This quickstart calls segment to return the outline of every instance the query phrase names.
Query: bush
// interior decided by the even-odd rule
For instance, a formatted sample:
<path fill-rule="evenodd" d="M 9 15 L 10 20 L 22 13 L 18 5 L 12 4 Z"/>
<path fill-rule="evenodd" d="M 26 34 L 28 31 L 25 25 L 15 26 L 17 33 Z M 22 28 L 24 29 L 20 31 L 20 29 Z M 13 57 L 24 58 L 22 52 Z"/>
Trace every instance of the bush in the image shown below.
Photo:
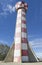
<path fill-rule="evenodd" d="M 0 44 L 0 61 L 4 60 L 4 59 L 6 56 L 10 48 L 8 45 L 6 45 Z"/>

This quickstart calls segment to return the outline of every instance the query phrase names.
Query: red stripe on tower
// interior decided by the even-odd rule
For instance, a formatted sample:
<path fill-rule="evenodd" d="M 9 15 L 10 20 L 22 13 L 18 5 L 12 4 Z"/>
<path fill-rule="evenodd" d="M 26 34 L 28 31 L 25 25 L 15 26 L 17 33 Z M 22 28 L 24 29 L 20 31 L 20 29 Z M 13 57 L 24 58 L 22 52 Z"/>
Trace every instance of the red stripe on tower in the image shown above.
<path fill-rule="evenodd" d="M 27 43 L 27 38 L 22 38 L 22 43 Z"/>
<path fill-rule="evenodd" d="M 22 23 L 26 24 L 26 21 L 22 20 Z"/>
<path fill-rule="evenodd" d="M 23 17 L 25 17 L 25 14 L 22 14 Z"/>
<path fill-rule="evenodd" d="M 22 50 L 22 56 L 28 56 L 28 50 Z"/>
<path fill-rule="evenodd" d="M 22 32 L 26 32 L 26 28 L 22 28 Z"/>

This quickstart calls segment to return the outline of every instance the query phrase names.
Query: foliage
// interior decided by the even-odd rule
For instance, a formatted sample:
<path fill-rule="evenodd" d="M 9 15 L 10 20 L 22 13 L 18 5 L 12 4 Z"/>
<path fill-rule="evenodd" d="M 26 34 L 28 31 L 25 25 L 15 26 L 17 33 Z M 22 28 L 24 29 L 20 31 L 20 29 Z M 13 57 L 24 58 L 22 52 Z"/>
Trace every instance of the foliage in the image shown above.
<path fill-rule="evenodd" d="M 8 45 L 0 44 L 0 61 L 4 60 L 4 59 L 6 56 L 8 52 L 10 47 Z"/>

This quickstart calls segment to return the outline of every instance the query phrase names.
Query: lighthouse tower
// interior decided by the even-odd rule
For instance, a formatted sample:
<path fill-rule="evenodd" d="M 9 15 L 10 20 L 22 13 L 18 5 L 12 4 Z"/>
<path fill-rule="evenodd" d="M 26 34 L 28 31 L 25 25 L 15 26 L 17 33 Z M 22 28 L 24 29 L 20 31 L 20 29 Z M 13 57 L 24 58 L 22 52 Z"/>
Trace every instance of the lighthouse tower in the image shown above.
<path fill-rule="evenodd" d="M 26 22 L 26 12 L 28 8 L 28 7 L 27 3 L 23 2 L 18 2 L 15 7 L 16 7 L 17 15 L 16 25 L 15 36 L 14 41 L 15 39 L 15 43 L 14 56 L 14 62 L 28 62 L 28 45 L 27 41 L 28 43 L 27 39 L 27 35 Z"/>
<path fill-rule="evenodd" d="M 16 25 L 15 32 L 14 42 L 7 55 L 4 61 L 7 62 L 34 62 L 39 61 L 37 57 L 32 48 L 32 47 L 28 42 L 27 37 L 28 35 L 27 34 L 26 21 L 26 12 L 28 8 L 28 7 L 27 3 L 26 3 L 22 1 L 23 2 L 19 1 L 21 2 L 17 2 L 15 6 L 17 13 Z"/>

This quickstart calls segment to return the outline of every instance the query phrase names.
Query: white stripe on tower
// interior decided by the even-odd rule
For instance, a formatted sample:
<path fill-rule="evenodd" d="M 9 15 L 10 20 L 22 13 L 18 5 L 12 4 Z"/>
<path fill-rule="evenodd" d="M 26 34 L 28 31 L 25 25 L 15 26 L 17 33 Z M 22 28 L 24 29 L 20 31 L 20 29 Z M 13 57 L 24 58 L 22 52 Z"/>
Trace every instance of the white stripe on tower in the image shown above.
<path fill-rule="evenodd" d="M 26 26 L 23 22 L 22 24 L 22 28 L 26 28 Z"/>

